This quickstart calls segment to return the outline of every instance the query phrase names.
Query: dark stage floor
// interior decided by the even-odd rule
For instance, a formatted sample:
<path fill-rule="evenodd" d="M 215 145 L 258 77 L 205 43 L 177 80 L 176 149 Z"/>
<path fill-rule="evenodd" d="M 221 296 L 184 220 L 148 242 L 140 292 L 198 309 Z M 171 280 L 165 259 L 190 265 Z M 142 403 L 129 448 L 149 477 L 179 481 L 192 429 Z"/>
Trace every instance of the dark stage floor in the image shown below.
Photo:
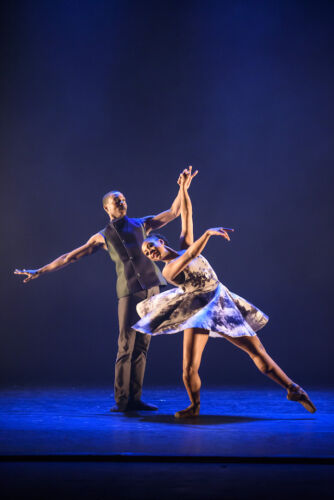
<path fill-rule="evenodd" d="M 113 414 L 109 412 L 112 402 L 112 391 L 97 389 L 10 390 L 1 392 L 1 411 L 0 420 L 1 430 L 0 455 L 82 455 L 120 455 L 127 454 L 151 456 L 207 456 L 232 457 L 334 457 L 334 391 L 309 391 L 318 409 L 315 414 L 310 414 L 298 403 L 286 401 L 284 391 L 279 390 L 203 389 L 201 415 L 197 418 L 177 421 L 173 416 L 174 412 L 188 405 L 187 397 L 182 387 L 145 390 L 144 399 L 159 406 L 159 412 L 133 412 L 125 414 Z"/>
<path fill-rule="evenodd" d="M 283 390 L 203 389 L 201 417 L 182 421 L 174 419 L 173 412 L 189 404 L 182 387 L 145 390 L 144 399 L 159 406 L 159 411 L 122 414 L 112 414 L 108 411 L 112 403 L 111 390 L 92 389 L 8 390 L 1 391 L 0 442 L 2 484 L 6 491 L 5 499 L 30 492 L 35 498 L 136 498 L 279 498 L 283 494 L 289 498 L 320 494 L 324 498 L 331 498 L 331 484 L 334 471 L 334 391 L 322 390 L 308 390 L 319 411 L 312 415 L 305 411 L 300 404 L 287 401 Z"/>

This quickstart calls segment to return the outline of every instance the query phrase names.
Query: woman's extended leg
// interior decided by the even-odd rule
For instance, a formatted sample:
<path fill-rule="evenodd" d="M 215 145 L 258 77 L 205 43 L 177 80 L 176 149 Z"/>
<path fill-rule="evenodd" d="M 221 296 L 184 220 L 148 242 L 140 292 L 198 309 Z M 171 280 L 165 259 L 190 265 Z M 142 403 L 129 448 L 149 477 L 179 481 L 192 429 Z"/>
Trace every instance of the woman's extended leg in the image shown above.
<path fill-rule="evenodd" d="M 304 390 L 299 386 L 293 382 L 268 354 L 265 349 L 260 340 L 257 336 L 244 336 L 235 338 L 224 335 L 224 337 L 232 343 L 246 352 L 251 358 L 259 370 L 288 391 L 287 399 L 300 402 L 306 409 L 312 413 L 316 411 L 315 407 Z"/>
<path fill-rule="evenodd" d="M 175 418 L 183 418 L 198 415 L 200 408 L 200 394 L 201 380 L 198 373 L 204 348 L 208 340 L 209 332 L 205 330 L 197 328 L 184 330 L 183 355 L 183 381 L 192 404 L 184 410 L 179 411 L 175 413 Z"/>

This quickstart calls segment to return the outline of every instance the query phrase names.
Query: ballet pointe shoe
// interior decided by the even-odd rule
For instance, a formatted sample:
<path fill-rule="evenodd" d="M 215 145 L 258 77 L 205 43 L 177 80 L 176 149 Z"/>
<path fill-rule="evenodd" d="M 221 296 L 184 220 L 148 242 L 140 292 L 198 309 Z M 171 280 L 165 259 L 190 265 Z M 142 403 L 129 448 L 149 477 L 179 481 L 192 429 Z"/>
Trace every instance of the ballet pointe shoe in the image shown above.
<path fill-rule="evenodd" d="M 308 395 L 301 387 L 296 384 L 293 384 L 288 390 L 287 399 L 290 401 L 295 401 L 301 403 L 305 409 L 311 413 L 315 413 L 316 412 L 316 408 L 315 406 L 310 399 Z"/>
<path fill-rule="evenodd" d="M 200 411 L 200 404 L 193 404 L 186 408 L 187 409 L 181 410 L 179 411 L 174 414 L 174 417 L 178 419 L 195 417 L 199 415 Z"/>

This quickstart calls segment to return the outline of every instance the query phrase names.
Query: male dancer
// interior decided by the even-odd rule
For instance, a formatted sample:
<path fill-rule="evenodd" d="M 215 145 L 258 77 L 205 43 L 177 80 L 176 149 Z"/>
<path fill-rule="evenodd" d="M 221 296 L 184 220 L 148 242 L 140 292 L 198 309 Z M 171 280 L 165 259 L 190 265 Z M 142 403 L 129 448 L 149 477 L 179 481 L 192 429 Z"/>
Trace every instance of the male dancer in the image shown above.
<path fill-rule="evenodd" d="M 121 412 L 135 410 L 157 410 L 156 406 L 145 403 L 141 399 L 142 388 L 146 363 L 146 358 L 151 336 L 137 332 L 130 327 L 138 320 L 136 309 L 137 303 L 160 292 L 160 286 L 165 286 L 166 282 L 162 276 L 158 267 L 143 255 L 141 248 L 142 242 L 151 231 L 159 229 L 179 216 L 181 204 L 180 191 L 175 199 L 170 209 L 157 215 L 140 218 L 127 218 L 127 203 L 123 194 L 118 191 L 110 191 L 103 198 L 103 207 L 111 219 L 105 229 L 95 234 L 83 245 L 59 257 L 50 263 L 36 270 L 16 269 L 13 273 L 26 275 L 24 284 L 44 274 L 58 270 L 84 257 L 92 254 L 101 249 L 108 251 L 116 266 L 117 278 L 118 313 L 119 325 L 118 350 L 115 368 L 115 397 L 116 405 L 110 409 L 114 412 Z M 190 168 L 184 170 L 183 174 L 191 181 L 194 176 Z"/>

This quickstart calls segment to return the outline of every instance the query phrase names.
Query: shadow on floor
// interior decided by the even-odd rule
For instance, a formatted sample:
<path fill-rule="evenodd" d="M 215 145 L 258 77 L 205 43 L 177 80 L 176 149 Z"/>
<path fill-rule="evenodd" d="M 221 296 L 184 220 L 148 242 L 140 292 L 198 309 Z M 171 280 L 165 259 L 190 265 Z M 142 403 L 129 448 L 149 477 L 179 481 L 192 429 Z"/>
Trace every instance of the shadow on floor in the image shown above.
<path fill-rule="evenodd" d="M 192 417 L 181 419 L 175 418 L 173 414 L 162 414 L 144 415 L 141 413 L 132 411 L 134 412 L 118 413 L 114 413 L 94 414 L 89 416 L 94 417 L 107 417 L 118 418 L 137 419 L 141 422 L 144 422 L 160 424 L 172 424 L 211 425 L 224 424 L 247 423 L 259 421 L 312 421 L 316 419 L 311 417 L 283 418 L 281 417 L 276 418 L 260 417 L 250 417 L 234 415 L 207 415 L 203 414 L 196 417 Z M 77 415 L 71 418 L 87 418 L 89 415 Z"/>
<path fill-rule="evenodd" d="M 286 419 L 276 418 L 267 418 L 226 415 L 199 415 L 198 417 L 194 417 L 179 419 L 170 414 L 163 414 L 144 416 L 137 414 L 132 414 L 128 413 L 125 417 L 132 418 L 139 418 L 141 422 L 172 424 L 199 425 L 219 425 L 224 424 L 247 423 L 259 421 L 289 420 L 314 420 L 311 418 L 290 418 Z"/>
<path fill-rule="evenodd" d="M 172 424 L 197 425 L 216 425 L 236 423 L 247 423 L 265 419 L 249 417 L 240 416 L 220 415 L 200 415 L 197 417 L 192 417 L 180 419 L 175 418 L 173 415 L 165 415 L 162 414 L 158 415 L 152 415 L 139 418 L 141 422 L 158 423 Z"/>

